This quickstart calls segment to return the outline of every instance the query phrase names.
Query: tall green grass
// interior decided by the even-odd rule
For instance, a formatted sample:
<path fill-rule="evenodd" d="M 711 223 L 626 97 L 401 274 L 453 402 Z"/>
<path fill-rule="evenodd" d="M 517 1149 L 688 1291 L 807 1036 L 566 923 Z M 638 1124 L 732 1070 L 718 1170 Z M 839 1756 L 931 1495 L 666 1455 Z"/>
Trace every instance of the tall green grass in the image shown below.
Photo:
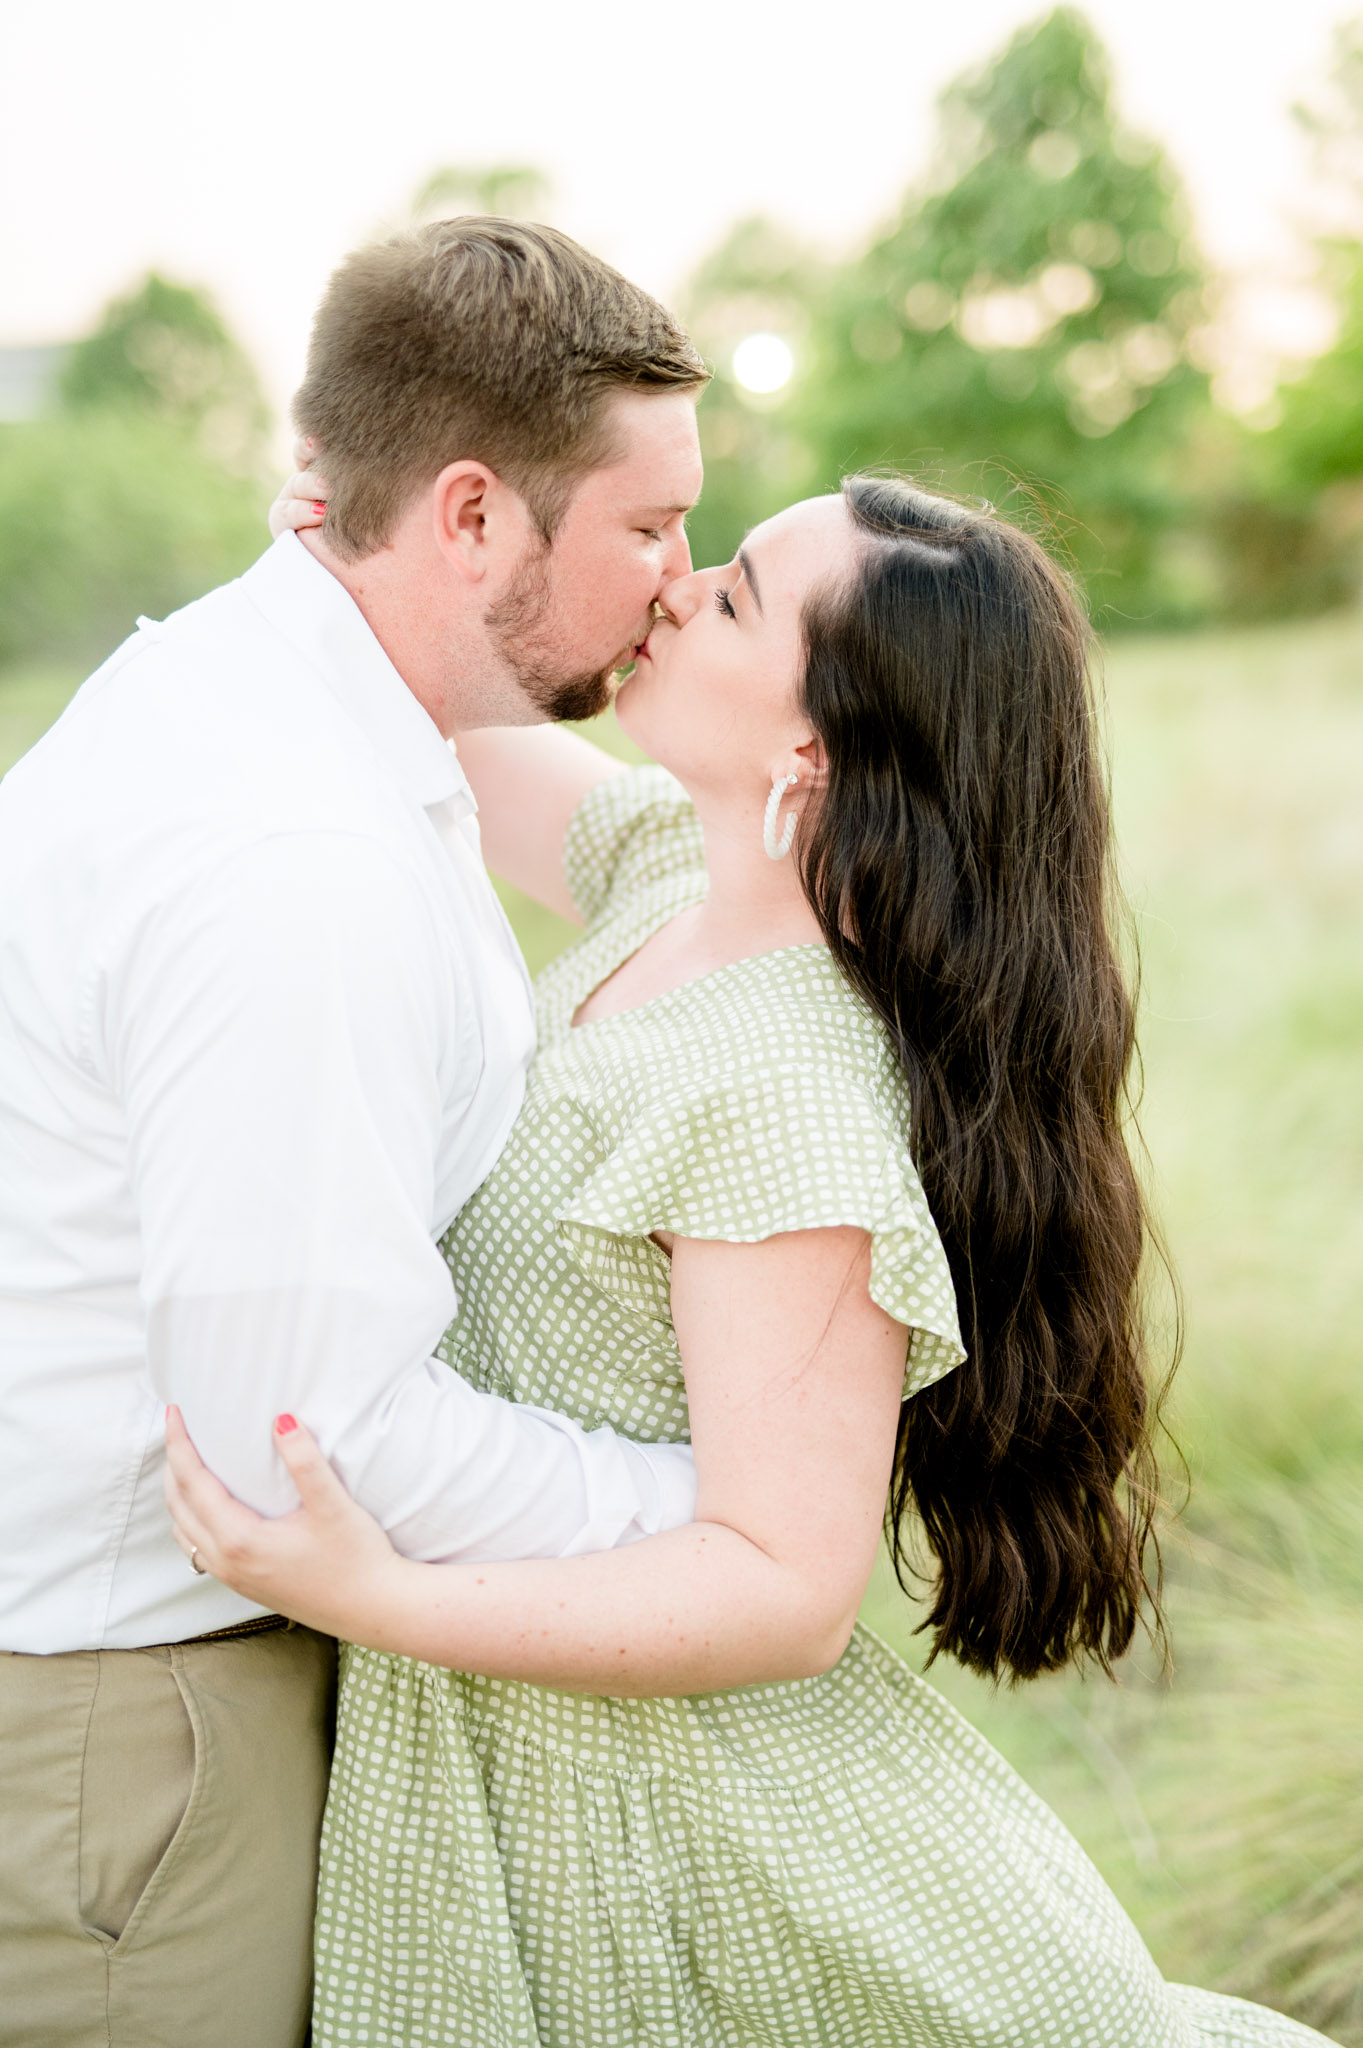
<path fill-rule="evenodd" d="M 1341 616 L 1305 625 L 1122 643 L 1108 658 L 1107 690 L 1117 816 L 1143 971 L 1144 1128 L 1153 1185 L 1185 1290 L 1188 1342 L 1169 1417 L 1191 1471 L 1186 1506 L 1166 1536 L 1173 1671 L 1161 1671 L 1147 1652 L 1131 1657 L 1117 1684 L 1071 1676 L 998 1693 L 941 1664 L 930 1676 L 1063 1814 L 1134 1915 L 1168 1975 L 1277 2004 L 1352 2048 L 1363 2045 L 1363 1241 L 1363 619 Z M 0 679 L 0 768 L 31 742 L 66 699 L 70 677 L 32 671 Z M 865 1604 L 870 1622 L 921 1665 L 918 1612 L 882 1570 Z M 570 936 L 567 925 L 506 892 L 531 964 L 542 965 Z"/>

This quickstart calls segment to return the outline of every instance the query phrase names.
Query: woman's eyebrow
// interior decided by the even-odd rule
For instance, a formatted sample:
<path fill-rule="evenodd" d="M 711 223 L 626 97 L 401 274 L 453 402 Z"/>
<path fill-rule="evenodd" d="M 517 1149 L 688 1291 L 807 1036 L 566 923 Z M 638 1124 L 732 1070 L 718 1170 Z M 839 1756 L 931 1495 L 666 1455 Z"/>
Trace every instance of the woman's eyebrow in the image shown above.
<path fill-rule="evenodd" d="M 757 581 L 754 575 L 751 561 L 745 549 L 739 548 L 737 558 L 741 569 L 750 589 L 753 598 L 760 615 L 764 613 Z"/>

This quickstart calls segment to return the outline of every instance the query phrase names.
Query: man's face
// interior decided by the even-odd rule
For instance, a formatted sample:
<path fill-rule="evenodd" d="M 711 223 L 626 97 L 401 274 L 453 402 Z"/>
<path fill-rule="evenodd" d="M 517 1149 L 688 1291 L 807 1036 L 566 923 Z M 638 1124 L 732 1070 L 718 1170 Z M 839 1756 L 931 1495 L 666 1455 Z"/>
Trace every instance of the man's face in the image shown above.
<path fill-rule="evenodd" d="M 620 393 L 607 414 L 616 459 L 588 474 L 579 484 L 547 550 L 532 553 L 516 581 L 487 615 L 487 625 L 501 654 L 541 717 L 553 719 L 592 717 L 609 704 L 613 672 L 628 665 L 649 631 L 651 609 L 663 586 L 691 569 L 684 518 L 699 497 L 702 473 L 693 392 Z"/>

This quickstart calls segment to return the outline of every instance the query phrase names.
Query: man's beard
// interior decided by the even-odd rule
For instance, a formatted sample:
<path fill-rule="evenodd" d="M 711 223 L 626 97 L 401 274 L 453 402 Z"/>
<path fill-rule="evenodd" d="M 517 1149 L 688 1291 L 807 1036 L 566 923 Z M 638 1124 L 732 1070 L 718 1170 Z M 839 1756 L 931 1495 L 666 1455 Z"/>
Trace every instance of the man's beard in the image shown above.
<path fill-rule="evenodd" d="M 504 595 L 489 610 L 484 621 L 501 657 L 535 708 L 549 721 L 587 720 L 598 716 L 612 702 L 614 667 L 565 674 L 542 627 L 549 602 L 548 547 L 530 558 Z"/>

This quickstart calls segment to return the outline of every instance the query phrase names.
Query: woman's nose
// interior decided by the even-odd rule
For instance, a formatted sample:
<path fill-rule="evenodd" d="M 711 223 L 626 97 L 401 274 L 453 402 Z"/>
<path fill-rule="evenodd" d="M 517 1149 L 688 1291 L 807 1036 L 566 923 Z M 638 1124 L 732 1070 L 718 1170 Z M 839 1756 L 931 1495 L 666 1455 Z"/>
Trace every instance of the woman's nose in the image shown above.
<path fill-rule="evenodd" d="M 664 614 L 680 627 L 695 614 L 701 599 L 702 574 L 688 570 L 687 573 L 675 576 L 661 587 L 657 601 Z"/>

